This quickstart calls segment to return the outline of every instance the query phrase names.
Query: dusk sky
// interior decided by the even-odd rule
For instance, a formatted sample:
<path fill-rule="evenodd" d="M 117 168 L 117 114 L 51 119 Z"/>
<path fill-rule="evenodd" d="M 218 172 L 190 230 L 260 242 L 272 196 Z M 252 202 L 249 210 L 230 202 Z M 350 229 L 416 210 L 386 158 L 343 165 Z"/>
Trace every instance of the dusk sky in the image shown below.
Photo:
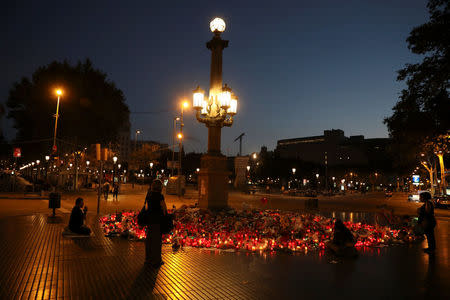
<path fill-rule="evenodd" d="M 390 114 L 404 84 L 396 82 L 396 71 L 408 63 L 415 63 L 420 58 L 410 53 L 405 40 L 412 28 L 425 22 L 428 18 L 425 0 L 319 1 L 240 1 L 10 1 L 2 7 L 3 34 L 0 60 L 3 70 L 0 75 L 0 101 L 5 102 L 12 84 L 24 76 L 29 77 L 36 68 L 56 60 L 68 59 L 72 63 L 89 57 L 124 93 L 131 112 L 158 112 L 150 114 L 130 114 L 132 132 L 141 128 L 144 140 L 154 140 L 167 143 L 171 140 L 172 120 L 183 98 L 191 100 L 192 91 L 198 84 L 207 91 L 209 84 L 210 52 L 204 44 L 212 37 L 208 23 L 216 16 L 222 17 L 227 25 L 223 38 L 231 42 L 224 51 L 223 79 L 239 97 L 238 113 L 233 126 L 222 130 L 222 153 L 234 156 L 238 151 L 238 145 L 233 139 L 245 131 L 243 143 L 244 153 L 256 151 L 263 145 L 273 150 L 278 139 L 291 138 L 322 134 L 325 129 L 343 129 L 347 136 L 361 134 L 367 137 L 385 137 L 388 133 L 382 119 Z M 186 151 L 204 152 L 207 145 L 207 131 L 204 125 L 197 122 L 192 110 L 185 115 Z M 9 121 L 3 121 L 8 139 L 15 137 Z M 53 96 L 49 90 L 49 101 L 54 101 Z M 43 138 L 51 136 L 50 132 L 43 134 Z M 64 101 L 60 112 L 64 115 Z"/>

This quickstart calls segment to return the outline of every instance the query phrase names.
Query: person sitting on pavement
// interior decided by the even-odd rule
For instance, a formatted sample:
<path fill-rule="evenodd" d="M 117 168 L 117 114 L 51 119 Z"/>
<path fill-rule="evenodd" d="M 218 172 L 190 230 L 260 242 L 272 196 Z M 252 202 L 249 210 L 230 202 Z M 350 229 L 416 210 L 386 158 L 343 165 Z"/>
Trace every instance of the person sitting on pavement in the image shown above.
<path fill-rule="evenodd" d="M 331 251 L 340 256 L 353 256 L 356 254 L 356 250 L 354 247 L 355 243 L 355 239 L 353 235 L 340 219 L 336 219 L 334 226 L 334 231 L 333 240 L 328 243 L 327 246 Z"/>
<path fill-rule="evenodd" d="M 91 233 L 91 229 L 83 224 L 86 218 L 87 210 L 88 210 L 87 206 L 84 206 L 84 202 L 83 198 L 77 198 L 74 206 L 71 213 L 69 222 L 69 226 L 68 226 L 70 230 L 71 231 L 75 233 L 84 235 L 88 235 Z"/>
<path fill-rule="evenodd" d="M 421 192 L 420 195 L 420 201 L 424 203 L 418 210 L 419 215 L 418 220 L 418 225 L 422 227 L 425 235 L 427 239 L 428 247 L 423 251 L 431 255 L 435 252 L 436 246 L 435 238 L 434 229 L 436 225 L 436 221 L 434 213 L 434 206 L 431 201 L 432 195 L 428 192 Z"/>

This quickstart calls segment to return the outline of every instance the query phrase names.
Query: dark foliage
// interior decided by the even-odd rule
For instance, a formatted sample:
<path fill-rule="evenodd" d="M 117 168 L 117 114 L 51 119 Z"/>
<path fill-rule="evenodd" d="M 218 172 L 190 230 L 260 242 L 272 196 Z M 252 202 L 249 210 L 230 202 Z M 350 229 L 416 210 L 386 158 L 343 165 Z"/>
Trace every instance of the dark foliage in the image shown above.
<path fill-rule="evenodd" d="M 407 39 L 408 47 L 413 53 L 425 56 L 418 64 L 407 64 L 404 69 L 398 71 L 398 81 L 406 81 L 407 88 L 402 91 L 400 99 L 394 107 L 392 116 L 388 117 L 384 121 L 394 142 L 393 151 L 397 155 L 396 160 L 399 166 L 410 167 L 415 161 L 418 155 L 422 151 L 425 142 L 445 132 L 450 129 L 450 100 L 449 96 L 450 84 L 450 2 L 443 0 L 430 0 L 427 6 L 430 14 L 429 22 L 414 28 Z"/>
<path fill-rule="evenodd" d="M 94 67 L 89 59 L 82 62 L 78 62 L 75 66 L 71 65 L 66 61 L 62 62 L 55 61 L 46 66 L 38 68 L 33 74 L 31 79 L 23 78 L 20 82 L 16 82 L 10 90 L 7 102 L 8 111 L 8 118 L 14 119 L 14 126 L 17 130 L 16 140 L 28 142 L 47 139 L 47 143 L 30 143 L 34 149 L 43 152 L 49 152 L 51 145 L 51 139 L 53 135 L 57 97 L 55 93 L 56 87 L 65 90 L 61 98 L 57 137 L 59 139 L 82 145 L 115 141 L 119 129 L 129 122 L 129 109 L 125 102 L 125 98 L 121 90 L 117 88 L 113 82 L 107 79 L 107 75 Z"/>

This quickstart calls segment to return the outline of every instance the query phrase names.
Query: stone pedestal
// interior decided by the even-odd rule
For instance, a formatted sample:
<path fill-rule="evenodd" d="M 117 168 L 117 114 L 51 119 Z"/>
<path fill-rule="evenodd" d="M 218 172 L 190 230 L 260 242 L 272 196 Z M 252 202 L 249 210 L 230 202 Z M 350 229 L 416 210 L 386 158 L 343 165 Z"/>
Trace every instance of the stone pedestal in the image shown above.
<path fill-rule="evenodd" d="M 228 178 L 230 174 L 227 170 L 227 157 L 220 155 L 204 154 L 201 159 L 201 164 L 200 171 L 198 176 L 199 180 L 199 208 L 217 209 L 226 208 L 228 205 Z"/>
<path fill-rule="evenodd" d="M 234 161 L 235 175 L 236 175 L 234 183 L 234 187 L 238 189 L 242 189 L 246 186 L 247 176 L 247 170 L 248 160 L 249 160 L 248 156 L 237 156 Z"/>

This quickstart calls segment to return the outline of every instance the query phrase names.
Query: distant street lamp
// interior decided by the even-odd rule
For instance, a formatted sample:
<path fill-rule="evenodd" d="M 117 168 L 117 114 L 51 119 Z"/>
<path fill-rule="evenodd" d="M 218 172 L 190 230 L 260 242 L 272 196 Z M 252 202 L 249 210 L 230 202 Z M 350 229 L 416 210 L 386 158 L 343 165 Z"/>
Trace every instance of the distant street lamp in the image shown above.
<path fill-rule="evenodd" d="M 46 155 L 48 156 L 45 156 L 46 163 L 45 170 L 45 177 L 47 183 L 48 175 L 48 164 L 50 157 L 51 156 Z"/>
<path fill-rule="evenodd" d="M 296 172 L 296 168 L 292 168 L 292 172 L 294 176 Z"/>
<path fill-rule="evenodd" d="M 113 164 L 114 162 L 113 169 L 113 184 L 114 184 L 116 176 L 116 163 L 118 159 L 117 156 L 115 156 L 111 159 L 113 159 Z"/>
<path fill-rule="evenodd" d="M 189 103 L 187 101 L 183 101 L 181 105 L 181 109 L 180 128 L 180 132 L 177 137 L 178 137 L 179 141 L 179 156 L 178 175 L 181 176 L 182 174 L 182 164 L 181 166 L 182 160 L 182 141 L 183 137 L 184 117 L 184 109 L 186 109 L 189 107 Z"/>
<path fill-rule="evenodd" d="M 54 92 L 57 94 L 57 105 L 55 117 L 54 135 L 52 151 L 53 151 L 54 154 L 57 150 L 56 143 L 57 125 L 58 120 L 59 116 L 59 110 L 60 98 L 63 93 L 64 92 L 60 89 L 58 89 Z"/>
<path fill-rule="evenodd" d="M 222 208 L 228 206 L 228 193 L 227 188 L 228 182 L 227 161 L 226 157 L 221 154 L 221 128 L 224 126 L 230 127 L 233 123 L 233 118 L 237 111 L 237 104 L 238 98 L 227 85 L 222 85 L 222 50 L 228 46 L 228 41 L 221 39 L 221 34 L 226 28 L 225 22 L 221 18 L 216 18 L 210 22 L 210 28 L 214 35 L 212 39 L 207 43 L 207 47 L 211 52 L 210 85 L 209 96 L 205 97 L 205 92 L 198 86 L 193 92 L 193 107 L 196 111 L 196 117 L 199 122 L 205 124 L 208 129 L 208 149 L 207 154 L 203 155 L 201 161 L 201 170 L 199 173 L 199 206 L 203 208 Z"/>
<path fill-rule="evenodd" d="M 138 134 L 140 134 L 143 132 L 140 130 L 136 130 L 135 135 L 135 151 L 137 151 L 137 144 Z"/>

